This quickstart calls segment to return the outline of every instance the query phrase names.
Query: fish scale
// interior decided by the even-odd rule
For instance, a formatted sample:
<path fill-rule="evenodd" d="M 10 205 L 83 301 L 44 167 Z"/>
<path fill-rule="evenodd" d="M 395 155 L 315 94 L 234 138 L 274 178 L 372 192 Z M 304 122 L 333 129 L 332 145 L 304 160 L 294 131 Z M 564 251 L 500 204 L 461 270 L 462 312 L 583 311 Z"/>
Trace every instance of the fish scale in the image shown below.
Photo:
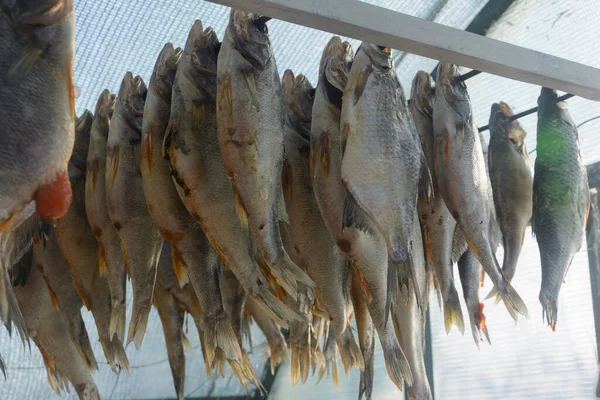
<path fill-rule="evenodd" d="M 558 295 L 564 278 L 575 254 L 581 247 L 589 210 L 590 197 L 586 169 L 582 161 L 577 129 L 570 115 L 565 102 L 556 103 L 557 93 L 553 89 L 543 88 L 538 100 L 537 152 L 533 185 L 533 205 L 532 228 L 537 240 L 541 258 L 542 280 L 539 298 L 542 305 L 545 318 L 554 331 L 556 324 Z"/>

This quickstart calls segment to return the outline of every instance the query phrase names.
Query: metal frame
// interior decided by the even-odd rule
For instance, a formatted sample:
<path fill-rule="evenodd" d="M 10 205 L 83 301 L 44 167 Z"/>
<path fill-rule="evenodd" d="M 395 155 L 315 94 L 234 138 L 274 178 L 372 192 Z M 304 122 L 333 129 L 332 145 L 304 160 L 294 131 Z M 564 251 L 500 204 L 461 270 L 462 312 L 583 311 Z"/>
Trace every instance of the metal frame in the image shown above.
<path fill-rule="evenodd" d="M 552 88 L 593 100 L 600 101 L 600 69 L 595 68 L 543 53 L 482 36 L 355 0 L 301 0 L 206 0 L 214 3 L 243 9 L 309 27 L 405 51 L 422 56 L 445 61 L 481 71 L 528 83 Z"/>

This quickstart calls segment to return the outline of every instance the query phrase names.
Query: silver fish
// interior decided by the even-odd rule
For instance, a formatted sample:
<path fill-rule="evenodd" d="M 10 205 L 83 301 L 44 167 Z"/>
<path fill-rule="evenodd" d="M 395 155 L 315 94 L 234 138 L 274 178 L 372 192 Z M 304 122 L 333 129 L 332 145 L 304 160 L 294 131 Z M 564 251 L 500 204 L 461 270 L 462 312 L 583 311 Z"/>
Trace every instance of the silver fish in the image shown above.
<path fill-rule="evenodd" d="M 470 100 L 465 84 L 460 78 L 457 65 L 441 62 L 438 67 L 435 101 L 433 116 L 435 143 L 434 148 L 434 156 L 435 174 L 439 190 L 447 207 L 461 229 L 468 246 L 479 261 L 494 284 L 505 304 L 510 315 L 516 320 L 519 313 L 527 317 L 527 308 L 519 295 L 504 276 L 495 255 L 496 230 L 495 213 L 489 179 L 487 174 L 478 131 L 474 121 Z"/>
<path fill-rule="evenodd" d="M 234 190 L 237 211 L 242 227 L 250 231 L 255 241 L 258 253 L 280 285 L 291 295 L 300 301 L 302 310 L 307 311 L 313 300 L 312 290 L 314 283 L 290 258 L 282 244 L 278 221 L 287 221 L 281 187 L 281 174 L 284 154 L 283 135 L 284 111 L 280 79 L 272 49 L 266 23 L 270 18 L 257 14 L 232 9 L 229 22 L 218 58 L 217 75 L 217 127 L 220 147 L 225 168 Z M 298 294 L 298 282 L 303 284 L 304 292 Z"/>
<path fill-rule="evenodd" d="M 537 151 L 533 187 L 533 206 L 532 229 L 536 237 L 540 251 L 542 271 L 542 281 L 539 297 L 547 322 L 554 331 L 557 319 L 557 302 L 561 285 L 575 254 L 581 247 L 590 207 L 590 199 L 586 167 L 582 163 L 578 133 L 565 102 L 557 102 L 558 92 L 544 87 L 538 99 Z"/>
<path fill-rule="evenodd" d="M 443 302 L 445 328 L 448 334 L 453 322 L 462 334 L 464 334 L 464 322 L 458 294 L 455 287 L 453 271 L 452 247 L 456 223 L 445 204 L 434 174 L 432 178 L 434 195 L 431 206 L 425 197 L 420 197 L 418 203 L 419 216 L 423 226 L 428 262 L 432 263 L 435 270 Z M 434 172 L 434 143 L 433 120 L 433 109 L 435 98 L 435 84 L 431 76 L 423 71 L 419 71 L 413 80 L 409 107 L 418 132 L 423 150 L 430 170 Z"/>
<path fill-rule="evenodd" d="M 504 275 L 510 283 L 515 274 L 518 259 L 524 239 L 526 228 L 532 215 L 533 177 L 525 141 L 526 134 L 518 121 L 507 121 L 513 114 L 511 109 L 504 101 L 492 105 L 489 123 L 490 129 L 490 141 L 488 149 L 488 158 L 489 172 L 497 219 L 502 235 L 504 254 L 502 269 Z"/>
<path fill-rule="evenodd" d="M 97 100 L 94 118 L 91 129 L 87 162 L 85 185 L 85 207 L 87 219 L 98 244 L 98 263 L 100 270 L 100 276 L 105 276 L 109 286 L 111 302 L 111 312 L 109 330 L 109 335 L 111 339 L 115 334 L 122 343 L 125 339 L 126 307 L 126 270 L 118 232 L 111 222 L 106 201 L 105 175 L 108 138 L 110 123 L 114 110 L 116 96 L 105 89 Z"/>
<path fill-rule="evenodd" d="M 480 278 L 482 269 L 480 264 L 469 249 L 458 259 L 459 274 L 463 291 L 464 298 L 468 312 L 472 332 L 475 343 L 479 348 L 479 342 L 483 340 L 482 333 L 490 344 L 491 344 L 486 323 L 486 318 L 483 312 L 484 304 L 480 302 L 479 298 Z"/>
<path fill-rule="evenodd" d="M 139 76 L 133 77 L 132 72 L 127 72 L 122 80 L 110 126 L 107 144 L 107 155 L 105 175 L 106 200 L 111 221 L 119 233 L 125 266 L 132 280 L 133 296 L 133 306 L 128 330 L 127 343 L 134 342 L 137 349 L 141 346 L 145 333 L 152 301 L 153 289 L 155 282 L 157 266 L 163 241 L 149 214 L 144 195 L 140 166 L 142 119 L 147 89 L 145 84 Z"/>
<path fill-rule="evenodd" d="M 81 400 L 100 400 L 99 393 L 91 374 L 85 362 L 78 352 L 69 335 L 63 334 L 69 330 L 65 315 L 60 311 L 53 307 L 45 282 L 41 274 L 37 269 L 33 268 L 24 287 L 15 288 L 15 292 L 19 305 L 32 339 L 42 354 L 46 368 L 49 384 L 58 396 L 62 390 L 66 391 L 70 381 Z"/>
<path fill-rule="evenodd" d="M 336 246 L 335 242 L 329 233 L 321 215 L 313 192 L 309 167 L 311 118 L 313 102 L 313 88 L 309 81 L 301 74 L 295 77 L 291 70 L 285 70 L 282 82 L 286 107 L 286 120 L 284 134 L 285 155 L 283 170 L 283 188 L 290 224 L 286 226 L 292 243 L 298 251 L 302 265 L 306 268 L 310 277 L 316 282 L 315 297 L 327 315 L 347 374 L 351 368 L 364 369 L 364 362 L 359 348 L 352 333 L 346 306 L 350 300 L 351 272 L 348 259 Z"/>
<path fill-rule="evenodd" d="M 67 164 L 73 147 L 75 112 L 75 90 L 73 82 L 73 72 L 75 40 L 75 13 L 73 0 L 46 0 L 42 1 L 3 1 L 0 13 L 0 119 L 0 147 L 3 151 L 0 163 L 0 231 L 4 231 L 11 225 L 12 221 L 31 200 L 35 200 L 36 211 L 43 219 L 54 220 L 66 214 L 71 201 L 71 190 L 67 173 Z"/>
<path fill-rule="evenodd" d="M 343 43 L 339 37 L 333 37 L 324 50 L 321 61 L 321 68 L 313 108 L 311 132 L 311 167 L 315 196 L 327 227 L 340 250 L 346 254 L 353 263 L 358 273 L 359 280 L 367 299 L 369 311 L 381 343 L 389 377 L 401 389 L 404 377 L 410 375 L 408 363 L 398 343 L 392 324 L 389 320 L 388 271 L 388 257 L 387 246 L 384 236 L 375 228 L 368 230 L 359 230 L 352 226 L 342 227 L 345 200 L 347 192 L 341 181 L 341 167 L 342 163 L 340 122 L 342 103 L 342 94 L 345 90 L 352 59 L 352 49 L 348 43 Z"/>

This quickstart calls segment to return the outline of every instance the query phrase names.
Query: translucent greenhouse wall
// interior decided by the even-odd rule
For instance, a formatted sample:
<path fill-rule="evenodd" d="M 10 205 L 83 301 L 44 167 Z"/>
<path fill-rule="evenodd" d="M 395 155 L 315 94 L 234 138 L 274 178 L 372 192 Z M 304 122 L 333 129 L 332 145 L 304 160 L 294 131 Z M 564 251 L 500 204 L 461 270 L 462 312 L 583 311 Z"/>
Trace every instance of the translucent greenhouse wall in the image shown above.
<path fill-rule="evenodd" d="M 516 326 L 503 306 L 487 300 L 485 309 L 492 345 L 483 342 L 478 350 L 468 330 L 463 337 L 455 328 L 446 336 L 436 298 L 431 298 L 431 313 L 435 399 L 591 399 L 596 382 L 597 359 L 589 274 L 585 244 L 575 258 L 562 289 L 559 304 L 560 313 L 556 332 L 552 332 L 542 321 L 538 296 L 540 281 L 539 251 L 529 231 L 513 284 L 528 304 L 530 320 L 521 318 Z M 77 104 L 77 114 L 94 107 L 97 95 L 105 88 L 116 91 L 125 72 L 130 70 L 148 80 L 158 53 L 167 40 L 183 47 L 188 31 L 195 19 L 201 19 L 222 37 L 229 13 L 228 9 L 198 0 L 75 0 L 78 17 L 75 82 L 81 88 Z M 575 0 L 551 1 L 516 0 L 506 13 L 488 30 L 488 36 L 597 67 L 600 62 L 595 44 L 600 36 L 600 8 L 597 1 L 583 2 Z M 138 352 L 131 346 L 126 350 L 132 366 L 131 376 L 113 374 L 104 360 L 90 312 L 83 313 L 100 367 L 94 376 L 103 399 L 161 399 L 175 397 L 158 313 L 153 309 L 142 348 Z M 24 351 L 17 338 L 10 339 L 5 329 L 0 329 L 0 351 L 8 366 L 7 382 L 0 382 L 0 398 L 8 400 L 37 399 L 58 399 L 48 385 L 42 359 L 36 347 Z M 306 75 L 314 84 L 321 52 L 331 34 L 272 20 L 269 26 L 280 74 L 287 68 Z M 504 100 L 517 112 L 535 106 L 540 87 L 481 73 L 467 82 L 474 108 L 475 118 L 479 126 L 487 124 L 491 103 Z M 396 1 L 380 0 L 371 3 L 464 29 L 487 2 L 483 0 Z M 340 384 L 338 390 L 326 378 L 315 387 L 312 376 L 305 385 L 291 386 L 289 366 L 281 367 L 269 399 L 300 400 L 316 398 L 352 399 L 357 397 L 358 372 L 353 370 L 347 380 L 340 365 Z M 225 379 L 206 379 L 197 334 L 190 320 L 188 336 L 192 350 L 186 353 L 186 397 L 246 395 L 246 391 L 228 373 Z M 407 94 L 416 70 L 432 71 L 438 61 L 398 52 L 398 74 Z M 600 160 L 600 121 L 593 121 L 580 128 L 582 155 L 586 164 Z M 377 348 L 373 399 L 397 399 L 403 397 L 387 377 L 382 354 Z M 600 104 L 575 97 L 568 102 L 573 117 L 577 124 L 600 114 Z M 261 344 L 265 339 L 254 324 L 253 332 L 254 351 L 251 358 L 258 374 L 263 374 L 266 359 Z M 535 149 L 535 115 L 524 118 L 521 122 L 528 133 L 527 146 L 530 151 Z M 487 278 L 486 285 L 479 294 L 483 297 L 491 289 Z M 72 391 L 63 399 L 76 399 Z M 355 50 L 360 42 L 351 40 Z"/>

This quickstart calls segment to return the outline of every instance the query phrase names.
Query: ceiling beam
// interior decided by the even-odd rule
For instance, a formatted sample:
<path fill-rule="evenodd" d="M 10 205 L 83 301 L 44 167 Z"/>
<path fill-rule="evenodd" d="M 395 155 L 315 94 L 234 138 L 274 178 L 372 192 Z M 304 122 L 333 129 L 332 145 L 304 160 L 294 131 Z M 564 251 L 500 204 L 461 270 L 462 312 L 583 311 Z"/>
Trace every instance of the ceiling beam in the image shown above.
<path fill-rule="evenodd" d="M 426 57 L 454 63 L 466 67 L 540 86 L 544 86 L 590 99 L 600 101 L 600 70 L 564 59 L 421 19 L 356 0 L 339 0 L 333 1 L 311 0 L 207 0 L 220 4 L 258 13 L 289 22 L 405 51 Z"/>

